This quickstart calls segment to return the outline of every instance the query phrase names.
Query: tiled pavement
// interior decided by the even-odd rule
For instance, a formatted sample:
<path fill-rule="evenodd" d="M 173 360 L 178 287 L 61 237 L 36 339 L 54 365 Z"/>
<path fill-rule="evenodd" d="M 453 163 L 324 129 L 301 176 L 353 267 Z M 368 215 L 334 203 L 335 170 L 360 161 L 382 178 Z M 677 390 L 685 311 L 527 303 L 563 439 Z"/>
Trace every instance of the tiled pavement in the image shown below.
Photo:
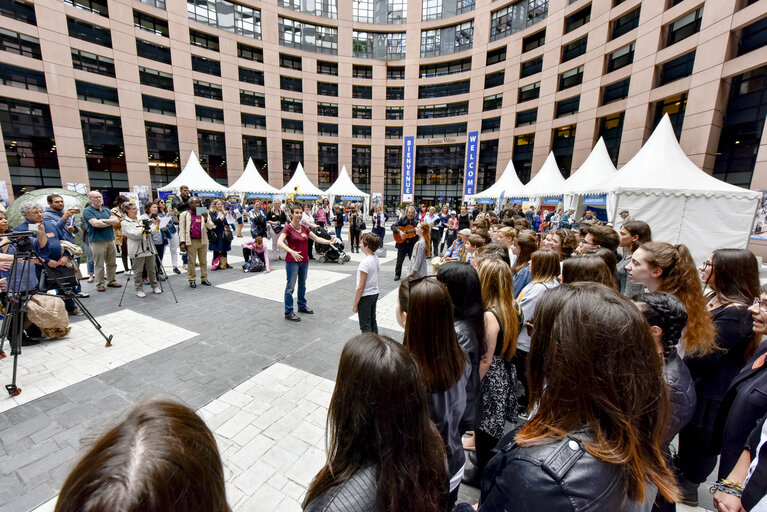
<path fill-rule="evenodd" d="M 114 338 L 112 348 L 105 348 L 103 340 L 84 317 L 78 317 L 68 338 L 25 349 L 19 360 L 21 395 L 15 399 L 0 395 L 0 512 L 53 511 L 57 491 L 88 440 L 122 416 L 134 404 L 149 398 L 168 397 L 182 401 L 200 413 L 215 434 L 225 464 L 228 498 L 235 511 L 266 510 L 299 510 L 305 488 L 324 461 L 324 420 L 343 343 L 358 332 L 356 316 L 351 314 L 357 253 L 347 265 L 310 263 L 307 298 L 315 313 L 299 323 L 286 322 L 281 314 L 285 264 L 274 261 L 272 274 L 242 274 L 238 246 L 228 260 L 239 268 L 208 273 L 214 287 L 188 288 L 185 274 L 169 276 L 179 301 L 176 305 L 166 284 L 164 294 L 140 299 L 128 288 L 122 308 L 117 306 L 121 289 L 110 289 L 105 293 L 96 293 L 91 284 L 85 288 L 93 294 L 84 303 Z M 401 340 L 401 332 L 394 319 L 397 283 L 393 282 L 393 243 L 382 266 L 378 315 L 380 332 Z M 0 361 L 0 384 L 10 383 L 11 357 Z M 476 491 L 467 488 L 461 498 L 476 501 Z M 164 266 L 170 271 L 170 259 L 166 256 Z"/>

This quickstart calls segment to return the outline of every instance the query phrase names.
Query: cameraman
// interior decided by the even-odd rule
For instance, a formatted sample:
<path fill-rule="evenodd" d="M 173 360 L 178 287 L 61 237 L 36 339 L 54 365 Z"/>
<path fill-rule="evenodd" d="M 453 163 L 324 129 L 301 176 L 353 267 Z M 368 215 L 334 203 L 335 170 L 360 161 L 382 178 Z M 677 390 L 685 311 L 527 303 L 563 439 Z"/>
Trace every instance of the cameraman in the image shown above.
<path fill-rule="evenodd" d="M 156 252 L 159 256 L 160 265 L 164 257 L 165 245 L 167 242 L 165 236 L 167 233 L 167 227 L 160 227 L 161 216 L 159 214 L 159 208 L 156 202 L 151 202 L 146 205 L 144 214 L 139 219 L 143 221 L 149 221 L 152 238 Z M 162 275 L 162 268 L 157 268 L 156 271 L 158 277 L 161 281 L 165 279 Z"/>
<path fill-rule="evenodd" d="M 127 248 L 128 254 L 131 259 L 131 267 L 134 274 L 134 283 L 137 297 L 144 298 L 142 271 L 145 267 L 152 289 L 155 294 L 163 293 L 158 284 L 155 260 L 156 254 L 155 243 L 151 238 L 157 230 L 155 223 L 147 219 L 142 222 L 137 215 L 138 209 L 135 203 L 127 202 L 121 206 L 126 216 L 121 222 L 122 232 L 127 240 Z"/>

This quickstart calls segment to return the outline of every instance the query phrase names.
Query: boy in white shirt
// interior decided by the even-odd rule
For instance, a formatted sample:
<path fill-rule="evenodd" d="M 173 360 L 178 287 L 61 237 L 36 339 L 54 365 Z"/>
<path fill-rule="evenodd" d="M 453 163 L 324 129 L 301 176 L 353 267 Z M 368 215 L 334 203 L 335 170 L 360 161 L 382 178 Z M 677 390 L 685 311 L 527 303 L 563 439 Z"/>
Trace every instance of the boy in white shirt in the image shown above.
<path fill-rule="evenodd" d="M 380 265 L 378 258 L 375 254 L 381 243 L 381 237 L 372 233 L 364 233 L 361 238 L 362 250 L 365 256 L 358 268 L 356 281 L 357 285 L 352 311 L 358 313 L 358 316 L 361 332 L 369 332 L 378 333 L 376 317 L 376 304 L 379 296 L 378 277 Z"/>

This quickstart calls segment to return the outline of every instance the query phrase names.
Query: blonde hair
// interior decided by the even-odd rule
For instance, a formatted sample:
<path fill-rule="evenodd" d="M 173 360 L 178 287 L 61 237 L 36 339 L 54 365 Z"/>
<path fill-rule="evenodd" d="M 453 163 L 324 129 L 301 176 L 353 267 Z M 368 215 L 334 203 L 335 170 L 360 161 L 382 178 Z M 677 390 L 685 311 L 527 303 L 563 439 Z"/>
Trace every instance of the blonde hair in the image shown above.
<path fill-rule="evenodd" d="M 486 258 L 481 260 L 478 270 L 483 301 L 487 307 L 494 309 L 498 315 L 503 331 L 503 344 L 500 351 L 501 357 L 508 362 L 514 355 L 516 350 L 516 342 L 519 332 L 519 323 L 514 298 L 513 277 L 510 267 L 503 261 L 497 258 Z"/>
<path fill-rule="evenodd" d="M 420 222 L 418 225 L 421 229 L 423 233 L 423 238 L 425 242 L 426 246 L 426 257 L 431 257 L 431 225 L 426 222 Z"/>

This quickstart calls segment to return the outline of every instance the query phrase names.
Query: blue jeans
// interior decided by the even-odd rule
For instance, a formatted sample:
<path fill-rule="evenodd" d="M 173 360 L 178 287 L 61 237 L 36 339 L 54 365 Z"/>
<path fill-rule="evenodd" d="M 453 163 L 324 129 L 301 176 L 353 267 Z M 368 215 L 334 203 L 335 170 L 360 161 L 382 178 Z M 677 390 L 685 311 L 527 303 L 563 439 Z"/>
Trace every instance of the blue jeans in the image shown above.
<path fill-rule="evenodd" d="M 294 262 L 286 262 L 286 266 L 287 282 L 284 297 L 285 306 L 284 313 L 286 317 L 294 314 L 293 303 L 293 294 L 296 284 L 298 280 L 298 310 L 306 309 L 307 305 L 305 296 L 306 288 L 306 280 L 309 266 L 307 262 L 300 263 Z"/>
<path fill-rule="evenodd" d="M 335 227 L 336 239 L 337 237 L 339 241 L 342 241 L 341 235 L 342 227 L 337 227 L 339 226 Z"/>

